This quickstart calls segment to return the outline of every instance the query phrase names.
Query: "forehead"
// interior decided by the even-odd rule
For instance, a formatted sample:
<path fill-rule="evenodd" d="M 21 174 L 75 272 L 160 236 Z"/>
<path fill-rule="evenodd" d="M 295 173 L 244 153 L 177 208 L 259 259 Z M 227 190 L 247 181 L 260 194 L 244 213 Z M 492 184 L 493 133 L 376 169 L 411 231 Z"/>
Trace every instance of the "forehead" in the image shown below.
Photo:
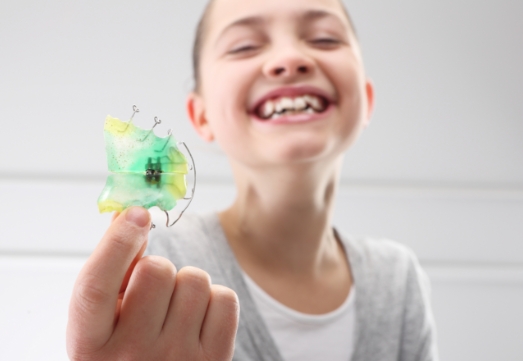
<path fill-rule="evenodd" d="M 337 17 L 343 22 L 350 27 L 349 21 L 340 0 L 214 0 L 212 4 L 211 12 L 208 19 L 207 30 L 212 34 L 217 34 L 226 27 L 242 19 L 256 17 L 270 18 L 279 17 L 285 18 L 292 17 L 298 17 L 308 12 L 327 13 Z"/>

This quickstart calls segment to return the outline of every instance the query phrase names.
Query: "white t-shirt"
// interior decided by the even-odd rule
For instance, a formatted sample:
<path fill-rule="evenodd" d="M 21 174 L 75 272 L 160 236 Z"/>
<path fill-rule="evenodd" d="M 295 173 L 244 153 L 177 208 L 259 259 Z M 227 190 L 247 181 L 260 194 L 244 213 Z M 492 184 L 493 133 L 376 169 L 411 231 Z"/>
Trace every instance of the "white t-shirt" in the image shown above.
<path fill-rule="evenodd" d="M 243 273 L 246 282 L 254 301 L 267 325 L 271 335 L 279 349 L 284 361 L 315 361 L 319 360 L 340 361 L 350 361 L 354 347 L 355 309 L 355 290 L 353 286 L 345 302 L 337 309 L 329 313 L 318 315 L 305 314 L 294 310 L 282 304 L 270 296 L 262 289 L 247 275 Z"/>

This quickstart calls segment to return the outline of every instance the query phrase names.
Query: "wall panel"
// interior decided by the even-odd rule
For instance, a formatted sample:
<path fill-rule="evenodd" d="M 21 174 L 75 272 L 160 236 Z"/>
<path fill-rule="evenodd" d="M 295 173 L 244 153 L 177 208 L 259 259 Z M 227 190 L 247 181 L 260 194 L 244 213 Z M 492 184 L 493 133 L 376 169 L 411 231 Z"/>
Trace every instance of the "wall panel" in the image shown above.
<path fill-rule="evenodd" d="M 355 185 L 341 186 L 337 201 L 334 222 L 340 229 L 349 234 L 391 238 L 404 243 L 413 248 L 422 260 L 446 262 L 523 264 L 523 194 L 517 191 L 496 191 L 450 190 L 433 188 L 417 189 Z M 98 215 L 96 200 L 104 185 L 103 179 L 88 181 L 0 181 L 0 197 L 3 201 L 5 217 L 0 218 L 0 226 L 3 230 L 0 240 L 0 252 L 20 253 L 89 254 L 104 232 L 110 220 L 110 215 Z M 234 187 L 225 183 L 199 182 L 193 204 L 189 207 L 189 212 L 205 212 L 221 209 L 231 202 L 234 196 Z M 162 214 L 157 222 L 163 222 Z"/>
<path fill-rule="evenodd" d="M 426 268 L 432 283 L 432 293 L 433 307 L 437 324 L 441 360 L 451 361 L 472 360 L 495 360 L 514 361 L 521 360 L 523 353 L 523 313 L 520 308 L 523 303 L 523 267 L 506 268 L 489 267 L 485 268 L 449 267 L 431 267 Z"/>

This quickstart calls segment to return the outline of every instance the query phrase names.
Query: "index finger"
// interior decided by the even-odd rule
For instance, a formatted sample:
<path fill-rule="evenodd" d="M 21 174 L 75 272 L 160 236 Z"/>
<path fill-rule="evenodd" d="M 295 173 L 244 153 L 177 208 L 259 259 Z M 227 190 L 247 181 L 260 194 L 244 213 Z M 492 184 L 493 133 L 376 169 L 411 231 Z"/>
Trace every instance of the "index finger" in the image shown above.
<path fill-rule="evenodd" d="M 146 242 L 149 230 L 150 218 L 148 211 L 139 207 L 133 207 L 126 210 L 114 220 L 88 260 L 82 269 L 75 284 L 69 310 L 68 336 L 73 343 L 82 341 L 80 347 L 95 350 L 105 344 L 112 334 L 114 326 L 114 320 L 120 288 L 130 266 Z"/>

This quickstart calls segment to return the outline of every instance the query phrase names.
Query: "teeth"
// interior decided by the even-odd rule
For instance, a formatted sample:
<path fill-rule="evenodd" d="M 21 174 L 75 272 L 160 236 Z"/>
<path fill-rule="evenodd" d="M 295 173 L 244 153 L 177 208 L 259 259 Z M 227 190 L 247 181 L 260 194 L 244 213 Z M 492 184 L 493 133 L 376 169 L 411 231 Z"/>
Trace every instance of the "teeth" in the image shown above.
<path fill-rule="evenodd" d="M 287 97 L 282 97 L 276 104 L 276 112 L 280 113 L 284 111 L 285 110 L 294 110 L 294 103 L 292 99 Z"/>
<path fill-rule="evenodd" d="M 304 97 L 306 102 L 315 110 L 318 111 L 322 111 L 323 109 L 323 105 L 321 101 L 316 97 L 310 96 L 308 95 Z"/>
<path fill-rule="evenodd" d="M 274 113 L 275 107 L 273 101 L 269 100 L 264 104 L 262 111 L 262 117 L 264 118 L 268 118 Z"/>
<path fill-rule="evenodd" d="M 267 100 L 259 110 L 260 116 L 265 119 L 274 119 L 280 116 L 285 112 L 289 113 L 298 112 L 314 113 L 323 111 L 325 107 L 322 101 L 318 97 L 310 95 L 304 95 L 293 99 L 289 97 L 285 97 L 275 100 Z"/>
<path fill-rule="evenodd" d="M 304 110 L 307 106 L 307 104 L 304 98 L 302 97 L 298 97 L 294 99 L 294 109 L 297 110 Z"/>
<path fill-rule="evenodd" d="M 294 108 L 294 103 L 292 99 L 287 97 L 283 97 L 284 98 L 281 98 L 280 103 L 284 109 L 290 109 Z"/>

